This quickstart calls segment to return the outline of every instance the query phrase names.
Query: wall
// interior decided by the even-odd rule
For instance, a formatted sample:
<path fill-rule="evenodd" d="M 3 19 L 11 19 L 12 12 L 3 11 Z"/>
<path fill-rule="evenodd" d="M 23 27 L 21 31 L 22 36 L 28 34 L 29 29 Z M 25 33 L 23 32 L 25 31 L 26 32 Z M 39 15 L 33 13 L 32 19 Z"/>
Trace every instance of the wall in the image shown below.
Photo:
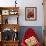
<path fill-rule="evenodd" d="M 20 12 L 20 17 L 19 20 L 20 20 L 20 23 L 22 26 L 43 26 L 43 6 L 42 6 L 42 0 L 24 0 L 23 2 L 19 1 L 21 3 L 21 8 L 20 8 L 21 11 Z M 37 21 L 25 21 L 25 7 L 37 7 Z M 20 19 L 21 18 L 21 20 Z M 24 20 L 22 21 L 22 20 Z M 22 9 L 22 10 L 21 9 Z"/>
<path fill-rule="evenodd" d="M 19 16 L 20 14 L 19 19 L 19 24 L 22 26 L 43 26 L 44 23 L 43 22 L 44 17 L 43 19 L 44 15 L 43 17 L 43 9 L 42 2 L 44 1 L 40 0 L 20 0 L 22 1 L 18 0 L 17 1 L 18 4 L 16 5 L 19 6 L 20 10 L 19 11 Z M 25 18 L 25 7 L 37 7 L 37 20 L 35 21 L 26 21 Z M 0 6 L 3 6 L 1 7 L 6 6 L 6 7 L 9 6 L 15 6 L 15 5 L 14 1 L 16 0 L 8 0 L 10 1 L 6 0 L 0 0 Z M 21 18 L 21 19 L 20 20 L 20 18 Z"/>

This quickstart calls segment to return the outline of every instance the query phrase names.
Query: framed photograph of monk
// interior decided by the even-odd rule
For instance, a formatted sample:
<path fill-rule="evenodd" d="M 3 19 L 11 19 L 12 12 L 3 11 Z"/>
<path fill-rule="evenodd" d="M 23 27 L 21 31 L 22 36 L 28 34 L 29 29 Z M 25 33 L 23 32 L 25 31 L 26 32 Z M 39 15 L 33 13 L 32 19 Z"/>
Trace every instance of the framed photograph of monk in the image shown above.
<path fill-rule="evenodd" d="M 35 7 L 26 7 L 25 10 L 25 20 L 29 21 L 33 21 L 37 20 L 37 8 Z"/>

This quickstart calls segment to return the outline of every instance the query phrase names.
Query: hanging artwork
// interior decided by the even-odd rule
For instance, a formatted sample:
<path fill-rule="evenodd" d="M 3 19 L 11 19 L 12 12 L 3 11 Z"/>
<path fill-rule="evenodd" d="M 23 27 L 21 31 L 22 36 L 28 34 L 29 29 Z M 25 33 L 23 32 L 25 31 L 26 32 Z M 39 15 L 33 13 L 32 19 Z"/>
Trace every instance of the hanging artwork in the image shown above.
<path fill-rule="evenodd" d="M 25 19 L 29 21 L 35 21 L 37 18 L 37 8 L 35 7 L 26 7 L 25 10 Z"/>

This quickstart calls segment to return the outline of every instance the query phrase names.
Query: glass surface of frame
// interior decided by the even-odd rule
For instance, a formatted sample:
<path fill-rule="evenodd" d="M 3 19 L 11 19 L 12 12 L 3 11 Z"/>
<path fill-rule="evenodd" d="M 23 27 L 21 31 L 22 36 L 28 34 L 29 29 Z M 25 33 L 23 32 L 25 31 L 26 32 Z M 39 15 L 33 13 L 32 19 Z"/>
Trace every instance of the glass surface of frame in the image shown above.
<path fill-rule="evenodd" d="M 37 19 L 37 8 L 35 7 L 26 7 L 25 10 L 25 20 L 32 21 L 38 20 Z"/>
<path fill-rule="evenodd" d="M 2 15 L 9 15 L 9 10 L 2 10 Z"/>

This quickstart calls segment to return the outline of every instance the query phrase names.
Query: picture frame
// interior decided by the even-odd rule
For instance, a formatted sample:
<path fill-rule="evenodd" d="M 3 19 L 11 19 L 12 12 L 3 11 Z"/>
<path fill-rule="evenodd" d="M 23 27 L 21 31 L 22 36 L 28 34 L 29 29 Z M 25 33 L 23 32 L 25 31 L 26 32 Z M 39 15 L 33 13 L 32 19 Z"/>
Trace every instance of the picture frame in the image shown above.
<path fill-rule="evenodd" d="M 10 10 L 9 13 L 11 15 L 17 15 L 18 12 L 15 10 Z"/>
<path fill-rule="evenodd" d="M 26 7 L 25 10 L 25 20 L 29 21 L 33 21 L 37 20 L 37 8 L 35 7 Z"/>
<path fill-rule="evenodd" d="M 2 15 L 9 15 L 9 10 L 2 10 Z"/>

